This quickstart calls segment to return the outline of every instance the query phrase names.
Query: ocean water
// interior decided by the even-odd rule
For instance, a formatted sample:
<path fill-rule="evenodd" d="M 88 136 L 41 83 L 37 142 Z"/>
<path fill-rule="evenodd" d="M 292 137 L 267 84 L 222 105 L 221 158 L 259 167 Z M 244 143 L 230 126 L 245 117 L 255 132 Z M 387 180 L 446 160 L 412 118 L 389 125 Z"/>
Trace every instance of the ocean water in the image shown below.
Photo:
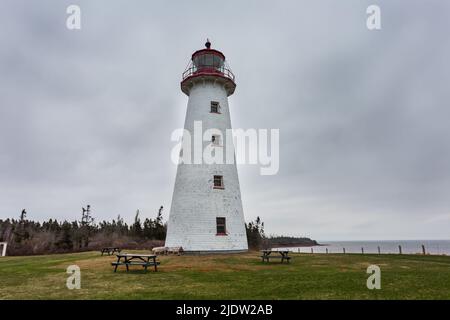
<path fill-rule="evenodd" d="M 387 241 L 383 240 L 384 241 L 317 241 L 323 246 L 300 247 L 278 248 L 272 248 L 275 250 L 287 249 L 292 252 L 311 253 L 311 248 L 314 253 L 326 253 L 328 248 L 328 253 L 343 253 L 344 247 L 346 253 L 362 253 L 362 247 L 365 253 L 372 254 L 378 254 L 378 247 L 380 248 L 380 252 L 382 253 L 398 254 L 400 245 L 403 254 L 422 254 L 422 245 L 426 246 L 425 247 L 426 254 L 441 255 L 450 255 L 450 240 L 391 240 Z"/>

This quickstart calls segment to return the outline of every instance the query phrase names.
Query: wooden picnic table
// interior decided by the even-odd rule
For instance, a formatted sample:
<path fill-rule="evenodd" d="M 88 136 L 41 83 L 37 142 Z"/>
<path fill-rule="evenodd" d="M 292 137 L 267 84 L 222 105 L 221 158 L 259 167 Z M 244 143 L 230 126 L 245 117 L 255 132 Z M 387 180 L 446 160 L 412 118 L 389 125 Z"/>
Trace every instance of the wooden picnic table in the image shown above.
<path fill-rule="evenodd" d="M 281 259 L 281 263 L 282 263 L 286 260 L 288 264 L 290 261 L 291 257 L 288 256 L 289 252 L 288 250 L 279 250 L 281 251 L 275 250 L 277 251 L 269 250 L 261 250 L 262 254 L 261 257 L 263 262 L 267 261 L 268 263 L 270 258 L 277 258 Z M 280 255 L 281 256 L 276 256 L 270 255 L 274 252 L 278 252 Z"/>
<path fill-rule="evenodd" d="M 104 253 L 107 253 L 109 255 L 111 255 L 115 253 L 115 252 L 120 253 L 121 251 L 121 249 L 117 247 L 106 247 L 101 249 L 101 254 L 103 257 Z"/>
<path fill-rule="evenodd" d="M 147 266 L 154 266 L 155 273 L 157 270 L 157 266 L 161 263 L 158 261 L 156 261 L 156 255 L 149 254 L 131 253 L 124 253 L 122 254 L 120 253 L 116 255 L 118 261 L 110 263 L 115 266 L 114 271 L 115 273 L 119 265 L 125 265 L 128 273 L 129 269 L 129 266 L 134 265 L 139 265 L 143 267 L 147 271 Z"/>

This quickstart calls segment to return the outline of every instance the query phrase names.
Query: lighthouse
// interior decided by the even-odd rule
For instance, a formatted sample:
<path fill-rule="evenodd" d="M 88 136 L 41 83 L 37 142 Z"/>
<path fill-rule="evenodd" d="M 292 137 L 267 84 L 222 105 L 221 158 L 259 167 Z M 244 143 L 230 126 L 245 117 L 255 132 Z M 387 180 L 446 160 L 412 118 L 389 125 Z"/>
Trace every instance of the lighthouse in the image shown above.
<path fill-rule="evenodd" d="M 226 133 L 232 130 L 228 97 L 234 93 L 236 87 L 235 78 L 227 64 L 223 53 L 212 48 L 208 39 L 204 48 L 193 53 L 189 64 L 182 76 L 181 89 L 188 97 L 182 147 L 180 153 L 180 157 L 192 156 L 192 162 L 188 163 L 181 161 L 178 164 L 165 244 L 168 247 L 182 247 L 185 252 L 201 253 L 240 252 L 248 250 L 245 224 L 237 169 L 235 161 L 227 161 L 225 155 L 232 153 L 234 158 L 234 148 L 231 137 Z M 198 147 L 211 153 L 224 155 L 224 162 L 198 161 Z M 186 150 L 190 144 L 192 150 Z M 200 138 L 198 131 L 201 127 Z"/>

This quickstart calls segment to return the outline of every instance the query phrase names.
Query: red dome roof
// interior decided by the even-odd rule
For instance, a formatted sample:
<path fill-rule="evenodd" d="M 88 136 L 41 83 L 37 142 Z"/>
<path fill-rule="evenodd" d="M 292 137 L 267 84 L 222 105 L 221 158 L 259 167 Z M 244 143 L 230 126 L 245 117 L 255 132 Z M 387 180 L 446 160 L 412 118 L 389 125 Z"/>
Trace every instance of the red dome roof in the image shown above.
<path fill-rule="evenodd" d="M 236 86 L 234 74 L 230 70 L 225 61 L 225 57 L 223 53 L 217 50 L 210 48 L 211 44 L 208 39 L 205 45 L 205 49 L 198 50 L 192 54 L 191 61 L 187 68 L 182 75 L 181 90 L 189 96 L 189 90 L 198 79 L 218 81 L 223 83 L 229 95 L 233 94 Z"/>
<path fill-rule="evenodd" d="M 197 56 L 205 54 L 211 54 L 216 55 L 220 57 L 224 60 L 225 60 L 225 57 L 223 53 L 219 51 L 214 49 L 207 48 L 205 49 L 198 50 L 192 54 L 192 61 L 196 55 Z"/>

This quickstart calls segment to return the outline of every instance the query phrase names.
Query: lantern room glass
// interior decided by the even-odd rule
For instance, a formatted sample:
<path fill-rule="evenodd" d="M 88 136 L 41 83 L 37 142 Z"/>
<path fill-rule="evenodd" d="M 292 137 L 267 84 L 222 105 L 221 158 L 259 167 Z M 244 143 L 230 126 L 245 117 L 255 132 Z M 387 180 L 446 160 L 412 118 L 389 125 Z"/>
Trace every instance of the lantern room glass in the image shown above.
<path fill-rule="evenodd" d="M 217 70 L 222 70 L 224 65 L 224 59 L 218 55 L 209 53 L 210 54 L 206 53 L 204 54 L 200 54 L 194 57 L 193 59 L 193 63 L 197 70 L 213 68 Z"/>

